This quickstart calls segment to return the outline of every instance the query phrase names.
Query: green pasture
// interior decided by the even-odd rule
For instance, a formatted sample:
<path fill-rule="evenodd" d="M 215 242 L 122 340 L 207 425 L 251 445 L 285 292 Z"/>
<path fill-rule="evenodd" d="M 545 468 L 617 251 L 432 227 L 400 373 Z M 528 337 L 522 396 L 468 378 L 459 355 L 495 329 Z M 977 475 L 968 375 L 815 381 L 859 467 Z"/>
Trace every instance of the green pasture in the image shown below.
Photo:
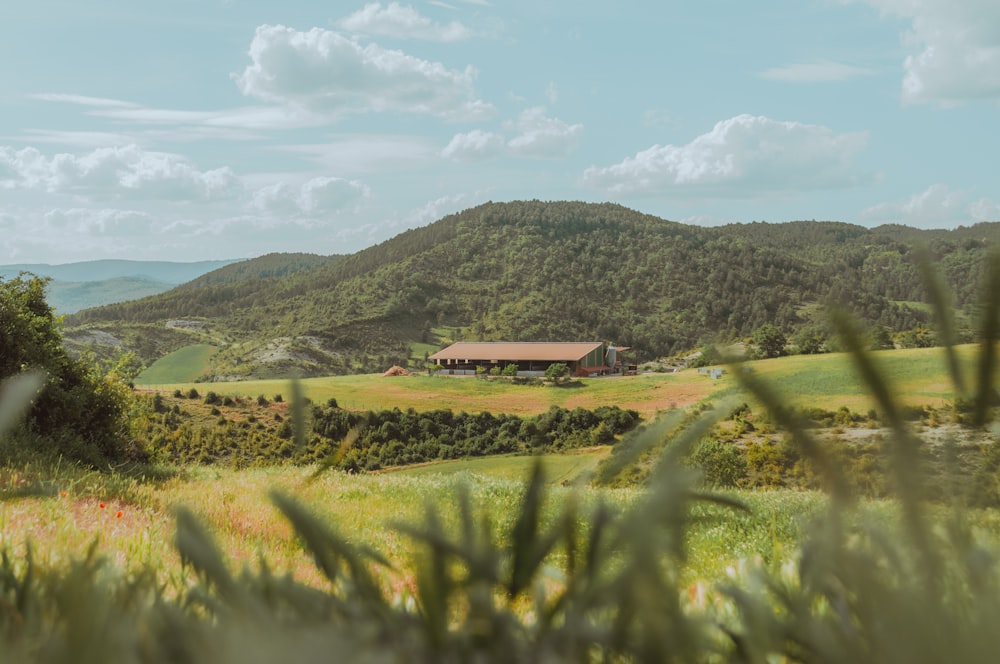
<path fill-rule="evenodd" d="M 217 352 L 217 347 L 207 344 L 196 344 L 183 347 L 159 359 L 146 369 L 136 378 L 135 383 L 144 386 L 152 384 L 190 382 L 208 373 L 210 369 L 211 357 Z"/>
<path fill-rule="evenodd" d="M 865 412 L 876 405 L 860 379 L 848 355 L 840 353 L 820 355 L 802 355 L 748 363 L 773 388 L 786 397 L 789 403 L 809 407 L 818 407 L 833 411 L 844 405 L 856 412 Z M 876 366 L 886 379 L 892 393 L 899 403 L 914 406 L 942 406 L 956 397 L 946 365 L 945 349 L 940 348 L 879 351 L 872 354 Z M 955 348 L 969 388 L 975 374 L 976 354 L 974 344 Z"/>
<path fill-rule="evenodd" d="M 568 408 L 582 407 L 592 409 L 602 405 L 617 405 L 623 408 L 634 408 L 646 416 L 666 408 L 694 404 L 708 396 L 717 388 L 710 379 L 693 371 L 679 374 L 663 374 L 578 380 L 567 386 L 517 385 L 505 380 L 481 380 L 471 377 L 417 375 L 406 377 L 384 377 L 379 374 L 309 378 L 300 381 L 304 394 L 315 403 L 324 403 L 333 397 L 341 407 L 360 410 L 376 410 L 397 407 L 401 409 L 413 408 L 419 411 L 442 409 L 471 412 L 490 411 L 524 415 L 543 412 L 553 405 Z M 262 394 L 270 398 L 279 393 L 287 400 L 290 394 L 289 382 L 284 379 L 210 383 L 212 384 L 142 382 L 143 387 L 160 391 L 187 390 L 194 387 L 201 392 L 210 389 L 220 395 L 253 397 Z"/>
<path fill-rule="evenodd" d="M 505 380 L 480 380 L 472 377 L 438 376 L 383 377 L 379 375 L 339 376 L 303 379 L 301 385 L 305 395 L 317 404 L 333 398 L 344 408 L 361 410 L 394 408 L 423 410 L 442 409 L 471 412 L 489 411 L 525 415 L 541 413 L 554 405 L 567 408 L 581 407 L 591 409 L 607 404 L 636 410 L 647 417 L 661 410 L 692 405 L 705 399 L 739 390 L 733 371 L 738 369 L 730 366 L 719 381 L 691 369 L 671 374 L 644 374 L 639 376 L 580 379 L 565 387 L 513 384 Z M 802 355 L 746 363 L 746 367 L 768 380 L 791 404 L 835 410 L 842 405 L 861 413 L 874 406 L 846 353 Z M 881 351 L 872 354 L 889 381 L 894 393 L 903 404 L 940 406 L 955 398 L 941 348 Z M 208 388 L 220 395 L 255 397 L 262 394 L 270 398 L 279 393 L 288 399 L 290 391 L 287 379 L 205 384 L 154 379 L 153 366 L 138 381 L 143 387 L 165 391 L 196 389 L 203 392 Z M 973 377 L 976 354 L 973 344 L 955 349 L 968 376 Z"/>
<path fill-rule="evenodd" d="M 570 453 L 539 456 L 497 456 L 450 460 L 393 469 L 385 472 L 409 477 L 467 475 L 488 477 L 505 480 L 518 481 L 527 477 L 535 463 L 541 463 L 550 482 L 554 484 L 565 485 L 586 482 L 596 471 L 599 462 L 610 454 L 611 447 L 602 447 Z"/>

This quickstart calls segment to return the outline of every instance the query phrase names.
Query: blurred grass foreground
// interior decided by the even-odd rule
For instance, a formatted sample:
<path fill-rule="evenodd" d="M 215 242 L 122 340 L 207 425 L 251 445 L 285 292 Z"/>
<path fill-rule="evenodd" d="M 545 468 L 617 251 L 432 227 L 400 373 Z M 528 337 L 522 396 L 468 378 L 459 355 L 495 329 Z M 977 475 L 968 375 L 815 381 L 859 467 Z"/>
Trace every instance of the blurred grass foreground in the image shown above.
<path fill-rule="evenodd" d="M 737 397 L 695 417 L 664 416 L 643 429 L 602 471 L 609 476 L 644 455 L 658 454 L 645 489 L 619 504 L 573 492 L 554 506 L 539 464 L 506 514 L 498 515 L 460 490 L 451 505 L 429 504 L 421 517 L 394 524 L 395 532 L 412 543 L 413 559 L 405 574 L 392 575 L 395 560 L 376 548 L 346 538 L 287 489 L 272 491 L 271 500 L 314 563 L 318 581 L 309 583 L 272 572 L 267 560 L 234 571 L 213 533 L 189 509 L 177 507 L 174 543 L 185 573 L 168 584 L 151 564 L 124 573 L 102 559 L 97 541 L 83 558 L 39 564 L 29 547 L 23 556 L 5 548 L 0 559 L 0 651 L 4 662 L 471 662 L 962 662 L 995 661 L 1000 650 L 1000 563 L 996 547 L 978 531 L 960 502 L 929 504 L 923 489 L 919 438 L 908 428 L 890 384 L 877 368 L 848 315 L 832 316 L 890 434 L 888 468 L 894 490 L 889 513 L 868 511 L 822 446 L 761 378 L 736 370 L 743 387 L 764 405 L 823 476 L 828 496 L 781 565 L 749 565 L 711 586 L 688 575 L 690 535 L 706 504 L 734 516 L 750 509 L 729 494 L 709 494 L 686 459 L 702 436 L 740 404 Z M 984 290 L 980 351 L 971 378 L 951 359 L 954 387 L 969 406 L 974 427 L 992 427 L 996 340 L 1000 271 L 995 264 Z M 37 375 L 8 380 L 0 394 L 0 427 L 11 427 L 38 385 Z M 944 298 L 933 298 L 940 321 L 949 320 Z"/>

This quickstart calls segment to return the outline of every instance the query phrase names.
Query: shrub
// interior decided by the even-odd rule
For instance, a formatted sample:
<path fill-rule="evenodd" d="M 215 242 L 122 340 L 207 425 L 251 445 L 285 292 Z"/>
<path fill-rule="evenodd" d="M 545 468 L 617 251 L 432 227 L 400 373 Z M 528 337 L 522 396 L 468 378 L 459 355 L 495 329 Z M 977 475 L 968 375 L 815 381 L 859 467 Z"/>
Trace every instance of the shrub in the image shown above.
<path fill-rule="evenodd" d="M 23 425 L 23 434 L 1 453 L 8 458 L 22 456 L 62 457 L 98 467 L 130 457 L 145 457 L 144 451 L 130 444 L 128 415 L 135 403 L 128 381 L 132 374 L 126 357 L 106 372 L 101 372 L 90 355 L 71 359 L 64 347 L 55 314 L 44 298 L 48 280 L 35 277 L 19 277 L 9 281 L 0 280 L 0 381 L 31 372 L 43 377 L 41 388 L 34 396 Z"/>
<path fill-rule="evenodd" d="M 748 469 L 747 461 L 735 445 L 723 443 L 717 440 L 708 440 L 701 443 L 696 449 L 691 457 L 691 463 L 701 469 L 705 483 L 710 486 L 719 487 L 736 487 L 746 478 Z"/>

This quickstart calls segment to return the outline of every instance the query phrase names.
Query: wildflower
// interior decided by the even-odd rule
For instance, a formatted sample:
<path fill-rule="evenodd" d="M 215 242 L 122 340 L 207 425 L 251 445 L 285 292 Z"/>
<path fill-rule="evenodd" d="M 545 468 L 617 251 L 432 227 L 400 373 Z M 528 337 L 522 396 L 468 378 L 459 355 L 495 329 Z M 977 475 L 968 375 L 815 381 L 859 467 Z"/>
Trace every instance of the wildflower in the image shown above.
<path fill-rule="evenodd" d="M 123 516 L 123 512 L 122 511 L 118 511 L 116 514 L 116 518 L 120 520 Z"/>
<path fill-rule="evenodd" d="M 100 502 L 99 504 L 99 508 L 101 509 L 105 509 L 106 505 L 104 502 Z"/>
<path fill-rule="evenodd" d="M 64 498 L 68 496 L 68 492 L 66 491 L 60 491 L 59 494 L 59 496 Z"/>

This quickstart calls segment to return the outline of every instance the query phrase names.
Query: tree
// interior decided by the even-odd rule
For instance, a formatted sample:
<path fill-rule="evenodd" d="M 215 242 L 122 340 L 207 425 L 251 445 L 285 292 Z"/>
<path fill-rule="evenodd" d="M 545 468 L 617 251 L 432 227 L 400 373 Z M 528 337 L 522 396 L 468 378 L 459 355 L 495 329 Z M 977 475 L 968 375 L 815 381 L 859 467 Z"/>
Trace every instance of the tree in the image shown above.
<path fill-rule="evenodd" d="M 791 342 L 800 354 L 817 354 L 825 351 L 825 335 L 823 331 L 819 326 L 814 325 L 811 325 L 800 328 L 792 337 Z"/>
<path fill-rule="evenodd" d="M 894 343 L 888 329 L 882 325 L 876 325 L 871 332 L 871 346 L 872 350 L 890 350 L 895 348 Z"/>
<path fill-rule="evenodd" d="M 758 349 L 761 355 L 766 358 L 771 358 L 778 357 L 785 354 L 785 347 L 787 343 L 787 338 L 780 328 L 772 324 L 765 324 L 754 331 L 751 338 L 752 342 Z"/>
<path fill-rule="evenodd" d="M 557 362 L 549 365 L 545 372 L 545 378 L 556 384 L 562 383 L 569 373 L 569 368 L 565 363 Z"/>
<path fill-rule="evenodd" d="M 70 358 L 63 345 L 58 320 L 44 297 L 48 280 L 23 274 L 9 281 L 0 281 L 0 380 L 34 371 L 44 375 L 45 379 L 29 410 L 20 435 L 16 437 L 15 445 L 2 452 L 9 458 L 23 451 L 34 455 L 48 453 L 95 466 L 129 457 L 143 456 L 140 450 L 129 450 L 129 422 L 127 415 L 134 401 L 127 383 L 129 376 L 117 373 L 115 369 L 103 374 L 88 357 Z"/>

